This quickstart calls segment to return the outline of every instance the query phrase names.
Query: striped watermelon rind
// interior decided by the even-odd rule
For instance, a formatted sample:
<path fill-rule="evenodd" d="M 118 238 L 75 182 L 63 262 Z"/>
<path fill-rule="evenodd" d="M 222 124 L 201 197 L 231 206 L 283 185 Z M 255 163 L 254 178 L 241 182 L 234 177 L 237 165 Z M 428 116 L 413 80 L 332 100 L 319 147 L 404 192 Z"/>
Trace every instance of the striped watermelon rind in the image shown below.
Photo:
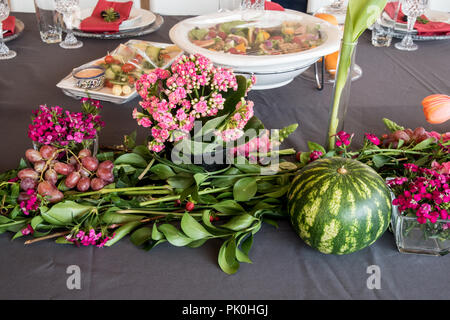
<path fill-rule="evenodd" d="M 370 167 L 356 160 L 335 157 L 317 160 L 305 166 L 293 180 L 288 193 L 288 210 L 293 228 L 306 243 L 324 253 L 331 254 L 348 254 L 362 249 L 372 244 L 385 232 L 389 225 L 392 208 L 391 203 L 391 194 L 383 179 Z"/>

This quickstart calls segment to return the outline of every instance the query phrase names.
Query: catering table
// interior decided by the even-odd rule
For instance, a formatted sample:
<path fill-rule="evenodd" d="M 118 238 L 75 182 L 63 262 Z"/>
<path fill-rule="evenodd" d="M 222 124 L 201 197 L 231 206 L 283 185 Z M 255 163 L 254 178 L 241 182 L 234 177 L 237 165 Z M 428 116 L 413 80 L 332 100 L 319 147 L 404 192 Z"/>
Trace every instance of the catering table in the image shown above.
<path fill-rule="evenodd" d="M 127 238 L 112 247 L 104 249 L 58 245 L 51 240 L 24 246 L 22 239 L 11 241 L 11 234 L 0 235 L 0 299 L 108 299 L 113 298 L 136 299 L 346 299 L 450 299 L 449 256 L 440 257 L 400 254 L 396 248 L 393 235 L 388 231 L 372 246 L 356 253 L 344 256 L 324 255 L 308 247 L 293 231 L 287 221 L 280 221 L 278 230 L 268 224 L 256 235 L 250 257 L 254 264 L 242 264 L 238 272 L 231 276 L 222 272 L 217 263 L 217 255 L 222 242 L 213 240 L 196 249 L 174 247 L 164 243 L 149 252 L 136 248 Z M 385 133 L 381 118 L 386 117 L 408 127 L 424 126 L 427 130 L 450 131 L 450 123 L 431 126 L 425 122 L 420 102 L 428 94 L 450 92 L 449 55 L 450 41 L 421 42 L 417 52 L 402 52 L 392 48 L 375 48 L 370 43 L 370 34 L 366 32 L 359 41 L 356 58 L 363 71 L 363 77 L 352 84 L 351 99 L 345 126 L 346 131 L 356 134 L 356 143 L 361 145 L 363 132 Z M 72 110 L 79 108 L 78 101 L 64 95 L 55 85 L 75 67 L 101 56 L 118 45 L 122 41 L 83 39 L 84 47 L 76 50 L 65 50 L 56 45 L 47 45 L 40 41 L 34 14 L 14 14 L 26 24 L 25 32 L 17 39 L 7 44 L 19 54 L 14 60 L 0 61 L 0 172 L 15 167 L 31 143 L 27 136 L 27 128 L 32 110 L 40 104 L 59 105 Z M 332 89 L 328 84 L 323 91 L 316 90 L 313 84 L 299 77 L 287 86 L 265 91 L 252 91 L 249 97 L 255 101 L 256 113 L 268 128 L 278 128 L 296 122 L 300 123 L 299 128 L 286 142 L 286 146 L 305 150 L 308 139 L 324 144 Z M 104 103 L 103 117 L 107 125 L 101 133 L 100 144 L 109 145 L 120 143 L 124 135 L 137 129 L 131 113 L 138 103 L 137 99 L 123 105 Z M 165 23 L 160 30 L 141 39 L 169 43 L 168 30 L 183 17 L 165 17 Z M 65 283 L 70 275 L 66 272 L 69 265 L 78 265 L 81 270 L 81 290 L 69 290 Z M 373 265 L 380 267 L 381 289 L 369 289 L 367 283 L 371 275 L 367 268 Z M 140 140 L 144 140 L 145 132 L 142 128 L 138 130 Z"/>

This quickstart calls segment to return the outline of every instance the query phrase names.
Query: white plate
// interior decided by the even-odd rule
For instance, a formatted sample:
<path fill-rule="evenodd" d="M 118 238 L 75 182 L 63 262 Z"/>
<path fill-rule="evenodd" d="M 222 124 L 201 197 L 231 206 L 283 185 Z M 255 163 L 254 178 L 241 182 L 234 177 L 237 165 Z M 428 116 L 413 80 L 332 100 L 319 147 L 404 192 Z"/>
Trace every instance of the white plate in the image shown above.
<path fill-rule="evenodd" d="M 265 11 L 263 19 L 286 21 L 299 21 L 309 24 L 316 24 L 320 25 L 321 30 L 325 36 L 324 42 L 318 47 L 300 52 L 273 56 L 267 56 L 237 55 L 220 52 L 215 52 L 195 45 L 188 39 L 188 32 L 196 26 L 200 26 L 205 27 L 228 21 L 237 20 L 241 20 L 241 12 L 237 11 L 231 12 L 216 13 L 192 18 L 182 21 L 174 26 L 170 31 L 169 35 L 171 40 L 179 47 L 183 50 L 189 53 L 199 53 L 207 57 L 216 64 L 226 67 L 233 68 L 236 73 L 251 74 L 255 74 L 257 79 L 254 89 L 265 89 L 277 87 L 287 84 L 296 76 L 305 70 L 321 57 L 339 50 L 341 34 L 337 27 L 323 20 L 304 13 L 292 10 L 287 10 L 283 11 Z"/>
<path fill-rule="evenodd" d="M 119 27 L 119 31 L 127 31 L 139 28 L 145 27 L 151 24 L 155 21 L 156 17 L 153 13 L 147 10 L 132 7 L 130 13 L 129 18 L 121 23 Z M 74 23 L 74 28 L 79 29 L 81 21 L 90 16 L 91 16 L 92 12 L 94 8 L 88 8 L 81 10 L 79 20 Z"/>
<path fill-rule="evenodd" d="M 71 72 L 56 85 L 58 88 L 62 89 L 63 93 L 69 96 L 74 98 L 79 99 L 83 97 L 90 97 L 95 100 L 106 101 L 116 104 L 122 104 L 130 101 L 137 97 L 138 95 L 137 91 L 133 87 L 130 94 L 125 96 L 119 96 L 112 94 L 111 88 L 104 87 L 97 90 L 89 90 L 83 89 L 76 87 L 74 79 Z M 155 46 L 163 48 L 174 44 L 162 43 L 146 41 L 150 44 Z M 84 66 L 91 65 L 100 60 L 105 59 L 103 57 L 81 65 Z M 176 58 L 175 56 L 165 67 L 168 67 Z M 141 40 L 129 40 L 126 44 L 131 41 L 143 41 Z M 111 54 L 120 47 L 119 45 Z"/>
<path fill-rule="evenodd" d="M 439 11 L 427 9 L 424 15 L 431 21 L 436 22 L 450 23 L 450 13 Z M 385 12 L 383 12 L 381 21 L 381 25 L 385 27 L 388 27 L 392 25 L 393 21 L 393 19 Z M 402 31 L 406 32 L 407 30 L 407 25 L 406 23 L 402 23 L 396 22 L 395 27 L 396 31 L 400 32 Z M 413 30 L 413 33 L 417 33 L 417 30 Z"/>

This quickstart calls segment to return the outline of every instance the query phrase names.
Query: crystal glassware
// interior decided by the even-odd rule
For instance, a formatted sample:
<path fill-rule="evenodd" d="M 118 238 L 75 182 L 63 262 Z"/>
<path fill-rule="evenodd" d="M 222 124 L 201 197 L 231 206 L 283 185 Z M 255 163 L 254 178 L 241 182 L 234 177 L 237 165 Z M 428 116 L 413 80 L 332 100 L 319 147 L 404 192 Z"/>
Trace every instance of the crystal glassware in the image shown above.
<path fill-rule="evenodd" d="M 248 21 L 261 18 L 264 14 L 265 4 L 265 0 L 242 0 L 240 6 L 241 11 L 242 9 L 242 19 L 246 21 Z"/>
<path fill-rule="evenodd" d="M 10 11 L 8 0 L 0 0 L 0 60 L 4 60 L 14 58 L 17 54 L 15 51 L 11 50 L 5 45 L 3 37 L 3 27 L 2 22 L 8 18 Z"/>
<path fill-rule="evenodd" d="M 440 256 L 448 254 L 450 251 L 450 224 L 449 220 L 443 220 L 439 219 L 434 223 L 428 222 L 424 224 L 419 223 L 416 216 L 406 216 L 400 212 L 397 206 L 393 206 L 393 210 L 391 220 L 391 229 L 394 234 L 398 250 L 403 253 L 409 253 L 429 255 Z"/>
<path fill-rule="evenodd" d="M 388 3 L 391 3 L 395 8 L 394 19 L 384 19 L 383 15 L 386 14 L 383 12 L 377 19 L 372 27 L 372 45 L 376 47 L 389 47 L 391 44 L 398 15 L 401 6 L 399 0 L 388 0 Z"/>
<path fill-rule="evenodd" d="M 42 41 L 47 44 L 58 43 L 62 42 L 62 15 L 55 10 L 55 4 L 54 0 L 34 0 L 37 21 L 40 34 Z"/>
<path fill-rule="evenodd" d="M 347 6 L 344 0 L 335 0 L 331 4 L 321 9 L 325 12 L 335 16 L 340 15 L 345 15 L 347 10 Z"/>
<path fill-rule="evenodd" d="M 239 10 L 241 5 L 241 0 L 219 0 L 219 5 L 218 12 L 224 12 L 228 11 Z"/>
<path fill-rule="evenodd" d="M 407 31 L 405 36 L 401 42 L 395 44 L 395 47 L 400 50 L 411 51 L 417 50 L 418 46 L 413 43 L 412 36 L 413 29 L 416 22 L 417 18 L 423 14 L 427 8 L 430 0 L 401 0 L 401 4 L 403 13 L 407 16 Z"/>
<path fill-rule="evenodd" d="M 67 32 L 66 37 L 64 41 L 60 43 L 60 46 L 65 49 L 73 49 L 80 48 L 84 45 L 81 41 L 77 40 L 73 33 L 73 20 L 75 12 L 78 10 L 79 0 L 55 0 L 56 11 L 63 14 L 63 19 L 66 26 Z"/>

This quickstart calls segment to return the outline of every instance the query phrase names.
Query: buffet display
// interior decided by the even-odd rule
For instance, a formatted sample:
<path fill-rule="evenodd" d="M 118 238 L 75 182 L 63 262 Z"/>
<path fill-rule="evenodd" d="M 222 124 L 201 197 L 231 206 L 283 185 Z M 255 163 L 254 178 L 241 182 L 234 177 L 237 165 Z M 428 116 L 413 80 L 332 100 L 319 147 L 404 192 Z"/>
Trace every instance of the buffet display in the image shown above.
<path fill-rule="evenodd" d="M 364 10 L 349 18 L 355 11 L 352 6 L 370 6 L 366 3 L 350 1 L 346 27 L 342 35 L 336 25 L 319 18 L 291 10 L 264 12 L 249 20 L 241 11 L 216 13 L 182 20 L 169 31 L 173 44 L 131 39 L 97 59 L 76 67 L 56 85 L 66 94 L 81 100 L 81 111 L 73 112 L 41 104 L 34 112 L 28 130 L 30 145 L 16 169 L 0 173 L 0 233 L 13 232 L 13 239 L 33 235 L 27 244 L 54 238 L 59 243 L 81 246 L 112 246 L 128 234 L 135 245 L 149 250 L 164 242 L 177 246 L 199 247 L 209 239 L 223 239 L 218 255 L 218 264 L 225 273 L 234 274 L 242 263 L 251 263 L 249 252 L 255 235 L 264 223 L 277 226 L 276 219 L 289 219 L 295 231 L 308 245 L 322 253 L 344 255 L 369 247 L 393 224 L 399 251 L 442 255 L 450 252 L 450 192 L 450 132 L 428 132 L 422 127 L 411 129 L 383 118 L 388 132 L 380 137 L 365 131 L 363 146 L 351 148 L 354 135 L 341 129 L 350 93 L 347 78 L 352 69 L 356 44 L 367 26 L 361 23 L 377 19 Z M 297 123 L 270 132 L 255 114 L 253 101 L 248 96 L 249 90 L 276 88 L 287 84 L 323 56 L 329 72 L 335 76 L 335 89 L 330 116 L 327 147 L 308 140 L 308 150 L 280 149 L 282 142 L 298 128 Z M 130 3 L 113 5 L 101 0 L 94 9 L 83 11 L 75 30 L 107 39 L 111 36 L 127 37 L 158 22 L 158 16 L 147 11 L 132 9 Z M 139 97 L 140 101 L 129 115 L 147 132 L 147 139 L 143 145 L 136 144 L 136 132 L 126 136 L 121 145 L 98 148 L 99 131 L 104 127 L 100 112 L 103 108 L 99 100 L 122 104 Z M 426 121 L 435 124 L 450 121 L 450 96 L 438 94 L 427 97 L 422 101 Z M 438 246 L 430 249 L 423 243 L 413 246 L 408 242 L 411 237 L 427 240 L 432 237 Z"/>

